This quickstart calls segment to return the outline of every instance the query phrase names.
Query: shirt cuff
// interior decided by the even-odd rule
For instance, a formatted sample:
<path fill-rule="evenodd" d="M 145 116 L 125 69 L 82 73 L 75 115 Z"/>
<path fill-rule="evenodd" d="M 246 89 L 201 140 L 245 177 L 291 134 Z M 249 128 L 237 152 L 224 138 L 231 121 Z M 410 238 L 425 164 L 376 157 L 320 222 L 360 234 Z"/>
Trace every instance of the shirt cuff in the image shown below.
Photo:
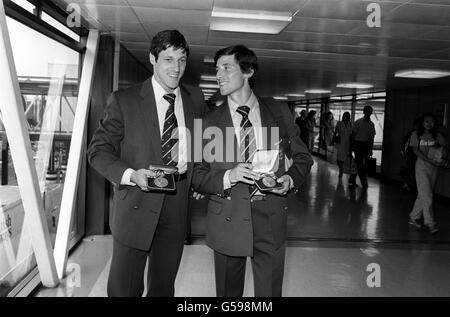
<path fill-rule="evenodd" d="M 228 170 L 224 173 L 223 180 L 223 185 L 224 190 L 226 190 L 232 187 L 233 186 L 230 181 L 229 179 L 229 175 L 231 171 L 232 170 Z"/>
<path fill-rule="evenodd" d="M 136 184 L 132 182 L 131 183 L 130 177 L 131 179 L 131 175 L 134 171 L 133 169 L 129 168 L 127 169 L 126 169 L 122 176 L 120 185 L 136 186 Z"/>
<path fill-rule="evenodd" d="M 290 183 L 289 188 L 290 190 L 294 188 L 294 182 L 291 176 L 287 174 L 284 175 L 287 175 L 289 177 Z"/>

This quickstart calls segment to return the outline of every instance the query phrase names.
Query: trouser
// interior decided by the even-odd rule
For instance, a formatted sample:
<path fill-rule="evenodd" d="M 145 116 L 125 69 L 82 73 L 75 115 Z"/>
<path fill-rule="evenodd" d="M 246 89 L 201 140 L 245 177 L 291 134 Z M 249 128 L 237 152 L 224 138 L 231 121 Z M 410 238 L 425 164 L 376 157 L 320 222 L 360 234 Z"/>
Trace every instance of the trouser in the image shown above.
<path fill-rule="evenodd" d="M 273 227 L 270 222 L 270 215 L 272 211 L 268 208 L 264 208 L 265 201 L 254 201 L 252 205 L 253 239 L 254 243 L 253 248 L 253 257 L 251 258 L 253 273 L 255 297 L 281 297 L 282 293 L 282 285 L 284 272 L 285 254 L 286 246 L 284 242 L 280 247 L 275 248 L 273 233 Z M 216 289 L 216 293 L 218 297 L 243 297 L 245 277 L 246 257 L 234 257 L 225 255 L 215 251 L 214 254 Z"/>
<path fill-rule="evenodd" d="M 186 233 L 186 215 L 183 208 L 180 208 L 180 204 L 187 204 L 187 180 L 181 182 L 177 182 L 177 193 L 172 195 L 166 194 L 159 219 L 154 235 L 152 243 L 149 250 L 139 250 L 123 244 L 114 239 L 113 246 L 113 253 L 107 288 L 108 296 L 113 297 L 138 297 L 142 296 L 144 289 L 144 270 L 148 258 L 147 285 L 148 292 L 145 296 L 158 297 L 173 297 L 175 280 L 181 259 L 184 245 L 184 241 Z"/>
<path fill-rule="evenodd" d="M 366 173 L 367 175 L 365 164 L 366 159 L 369 157 L 370 147 L 370 143 L 368 142 L 355 141 L 354 148 L 355 157 L 355 161 L 357 166 L 357 173 L 360 179 L 363 188 L 368 188 L 368 183 Z M 349 183 L 356 183 L 356 174 L 352 174 L 349 178 Z"/>
<path fill-rule="evenodd" d="M 337 163 L 339 170 L 339 176 L 342 176 L 344 172 L 344 161 L 338 160 L 337 159 Z"/>
<path fill-rule="evenodd" d="M 431 164 L 426 162 L 419 158 L 418 158 L 416 162 L 415 169 L 416 180 L 418 193 L 415 203 L 411 212 L 410 217 L 415 220 L 419 219 L 423 213 L 424 220 L 424 224 L 428 226 L 435 224 L 434 219 L 434 214 L 432 206 L 433 200 L 433 190 L 437 179 L 437 175 L 438 169 Z"/>

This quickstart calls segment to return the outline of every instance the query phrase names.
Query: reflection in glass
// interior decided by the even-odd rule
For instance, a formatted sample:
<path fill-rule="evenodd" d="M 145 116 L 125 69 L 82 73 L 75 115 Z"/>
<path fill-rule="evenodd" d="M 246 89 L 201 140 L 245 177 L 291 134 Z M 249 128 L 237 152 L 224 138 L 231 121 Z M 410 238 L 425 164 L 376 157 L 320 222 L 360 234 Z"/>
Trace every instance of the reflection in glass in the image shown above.
<path fill-rule="evenodd" d="M 78 72 L 79 54 L 65 46 L 7 17 L 8 27 L 13 53 L 31 145 L 52 243 L 54 243 L 63 188 L 78 93 Z M 21 167 L 15 165 L 11 158 L 8 142 L 8 138 L 0 117 L 0 130 L 2 155 L 1 166 L 2 181 L 0 189 L 0 296 L 4 296 L 36 266 L 30 238 L 28 233 L 22 201 L 14 170 Z"/>

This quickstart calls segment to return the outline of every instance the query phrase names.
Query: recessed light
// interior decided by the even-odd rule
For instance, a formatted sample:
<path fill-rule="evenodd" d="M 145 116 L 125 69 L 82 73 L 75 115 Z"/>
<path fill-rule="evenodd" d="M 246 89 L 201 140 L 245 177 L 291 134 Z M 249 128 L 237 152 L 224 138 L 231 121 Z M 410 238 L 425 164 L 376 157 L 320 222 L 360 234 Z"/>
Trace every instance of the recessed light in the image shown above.
<path fill-rule="evenodd" d="M 201 90 L 205 93 L 214 93 L 218 91 L 214 89 L 213 89 L 203 89 Z"/>
<path fill-rule="evenodd" d="M 211 16 L 213 17 L 224 18 L 245 19 L 256 20 L 273 21 L 277 21 L 292 22 L 292 14 L 289 12 L 274 12 L 254 10 L 229 9 L 217 7 L 214 7 Z"/>
<path fill-rule="evenodd" d="M 205 58 L 204 56 L 203 62 L 206 64 L 214 64 L 215 62 L 214 63 L 214 58 L 212 57 L 206 56 Z"/>
<path fill-rule="evenodd" d="M 288 100 L 288 97 L 280 96 L 273 96 L 273 99 L 278 100 Z"/>
<path fill-rule="evenodd" d="M 341 83 L 337 84 L 336 88 L 342 88 L 359 89 L 366 89 L 371 88 L 374 86 L 370 84 L 353 82 L 354 83 Z"/>
<path fill-rule="evenodd" d="M 395 77 L 406 78 L 428 79 L 432 79 L 450 76 L 450 72 L 448 71 L 435 70 L 427 69 L 413 69 L 411 70 L 406 70 L 398 71 L 395 73 Z"/>
<path fill-rule="evenodd" d="M 216 76 L 214 75 L 201 75 L 201 80 L 208 81 L 212 81 L 216 82 L 217 80 Z"/>
<path fill-rule="evenodd" d="M 303 94 L 286 94 L 286 96 L 291 97 L 305 97 L 305 95 Z"/>
<path fill-rule="evenodd" d="M 330 90 L 320 89 L 311 89 L 309 90 L 305 90 L 306 93 L 315 94 L 328 94 L 332 92 Z"/>
<path fill-rule="evenodd" d="M 292 21 L 292 17 L 298 12 L 293 13 L 289 12 L 274 12 L 253 10 L 228 9 L 213 7 L 212 16 L 210 24 L 210 30 L 215 31 L 237 32 L 267 34 L 279 34 Z"/>
<path fill-rule="evenodd" d="M 200 89 L 201 88 L 205 88 L 218 89 L 219 87 L 219 85 L 218 84 L 208 83 L 203 83 L 199 84 Z"/>

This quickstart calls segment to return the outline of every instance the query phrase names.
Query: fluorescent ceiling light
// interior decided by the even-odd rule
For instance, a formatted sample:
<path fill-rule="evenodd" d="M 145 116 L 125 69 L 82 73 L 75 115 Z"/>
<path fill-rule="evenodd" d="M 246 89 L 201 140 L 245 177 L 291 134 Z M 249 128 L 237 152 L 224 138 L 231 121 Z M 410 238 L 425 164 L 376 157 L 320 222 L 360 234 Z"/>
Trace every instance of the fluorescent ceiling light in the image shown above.
<path fill-rule="evenodd" d="M 414 69 L 412 70 L 408 70 L 398 71 L 395 73 L 395 77 L 407 78 L 428 79 L 432 79 L 450 76 L 450 72 L 448 71 L 435 70 L 427 69 Z"/>
<path fill-rule="evenodd" d="M 205 93 L 214 93 L 218 91 L 214 89 L 213 89 L 203 89 L 201 90 Z"/>
<path fill-rule="evenodd" d="M 247 19 L 242 19 L 220 18 L 213 18 L 210 24 L 210 30 L 215 31 L 237 32 L 246 33 L 271 34 L 279 34 L 290 22 L 274 21 L 253 20 Z"/>
<path fill-rule="evenodd" d="M 278 100 L 288 100 L 288 97 L 278 96 L 273 96 L 273 99 Z"/>
<path fill-rule="evenodd" d="M 216 82 L 217 80 L 216 76 L 214 75 L 201 75 L 201 80 L 208 81 L 212 81 Z"/>
<path fill-rule="evenodd" d="M 311 89 L 309 90 L 305 90 L 306 93 L 315 94 L 328 94 L 332 92 L 330 90 L 318 89 Z"/>
<path fill-rule="evenodd" d="M 218 84 L 208 83 L 202 83 L 198 86 L 201 88 L 205 88 L 218 89 L 219 87 L 219 85 Z"/>
<path fill-rule="evenodd" d="M 277 21 L 292 22 L 292 14 L 289 12 L 274 12 L 264 11 L 250 10 L 232 9 L 228 9 L 224 8 L 214 7 L 211 16 L 213 17 L 222 18 L 245 19 L 257 20 L 272 21 Z"/>
<path fill-rule="evenodd" d="M 341 83 L 337 84 L 336 88 L 343 88 L 360 89 L 366 89 L 371 88 L 374 86 L 370 84 L 360 83 L 352 82 L 354 83 Z"/>
<path fill-rule="evenodd" d="M 213 57 L 205 56 L 203 60 L 204 63 L 209 64 L 214 64 L 214 59 Z"/>
<path fill-rule="evenodd" d="M 305 95 L 303 94 L 286 94 L 286 96 L 291 97 L 305 97 Z"/>
<path fill-rule="evenodd" d="M 213 7 L 212 16 L 210 26 L 210 30 L 215 31 L 240 32 L 247 33 L 274 34 L 278 34 L 292 21 L 292 17 L 297 13 L 293 14 L 289 12 L 276 12 L 252 10 L 229 9 Z"/>

